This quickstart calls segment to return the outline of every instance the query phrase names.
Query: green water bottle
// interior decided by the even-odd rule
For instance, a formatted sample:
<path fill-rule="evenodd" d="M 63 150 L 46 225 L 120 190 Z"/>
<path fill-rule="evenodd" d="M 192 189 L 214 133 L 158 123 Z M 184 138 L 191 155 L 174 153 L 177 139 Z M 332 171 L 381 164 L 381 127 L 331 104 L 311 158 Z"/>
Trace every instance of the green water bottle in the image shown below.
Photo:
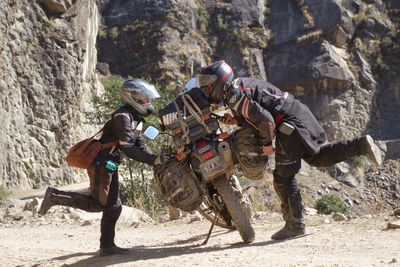
<path fill-rule="evenodd" d="M 110 160 L 106 161 L 106 163 L 105 168 L 111 171 L 115 171 L 117 169 L 118 165 L 118 164 L 111 160 Z"/>

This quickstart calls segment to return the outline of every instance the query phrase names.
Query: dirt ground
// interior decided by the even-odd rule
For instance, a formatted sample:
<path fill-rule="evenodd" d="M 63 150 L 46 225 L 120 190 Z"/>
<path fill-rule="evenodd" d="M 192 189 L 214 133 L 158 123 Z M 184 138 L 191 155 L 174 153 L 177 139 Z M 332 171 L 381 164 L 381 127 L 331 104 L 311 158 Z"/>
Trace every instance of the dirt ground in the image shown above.
<path fill-rule="evenodd" d="M 389 221 L 394 218 L 387 214 L 378 216 L 366 216 L 339 222 L 334 221 L 331 216 L 307 216 L 306 223 L 309 235 L 281 242 L 272 241 L 270 237 L 282 224 L 279 214 L 271 213 L 255 221 L 256 239 L 254 243 L 248 244 L 241 243 L 239 233 L 216 227 L 207 245 L 201 245 L 207 234 L 210 224 L 207 220 L 191 223 L 182 219 L 160 224 L 144 224 L 134 227 L 118 224 L 116 243 L 131 250 L 129 254 L 104 257 L 97 256 L 99 223 L 86 226 L 76 223 L 68 224 L 50 223 L 32 227 L 32 225 L 0 227 L 0 246 L 1 256 L 0 266 L 167 266 L 347 266 L 400 266 L 400 230 L 385 230 Z"/>

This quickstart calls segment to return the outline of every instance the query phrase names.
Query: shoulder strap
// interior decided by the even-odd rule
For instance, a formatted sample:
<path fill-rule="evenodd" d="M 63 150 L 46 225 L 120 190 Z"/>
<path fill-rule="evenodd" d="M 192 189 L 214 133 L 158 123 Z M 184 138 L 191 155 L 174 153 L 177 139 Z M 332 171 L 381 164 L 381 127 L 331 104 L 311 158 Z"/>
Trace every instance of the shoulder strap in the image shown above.
<path fill-rule="evenodd" d="M 101 150 L 105 150 L 104 149 L 112 147 L 118 145 L 119 141 L 117 140 L 113 141 L 107 143 L 101 144 Z M 97 133 L 90 137 L 90 139 L 92 139 L 97 135 L 104 130 L 104 125 Z"/>
<path fill-rule="evenodd" d="M 104 130 L 104 125 L 99 131 L 89 138 L 92 139 L 96 136 L 101 132 Z"/>

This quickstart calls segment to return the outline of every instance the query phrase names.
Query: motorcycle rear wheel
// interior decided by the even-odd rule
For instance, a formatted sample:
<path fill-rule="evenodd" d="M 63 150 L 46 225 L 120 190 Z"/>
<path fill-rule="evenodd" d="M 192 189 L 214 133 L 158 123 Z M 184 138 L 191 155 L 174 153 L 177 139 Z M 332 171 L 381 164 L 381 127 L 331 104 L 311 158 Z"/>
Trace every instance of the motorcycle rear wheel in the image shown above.
<path fill-rule="evenodd" d="M 224 177 L 220 177 L 212 181 L 213 184 L 222 198 L 229 212 L 236 227 L 242 238 L 245 243 L 250 243 L 254 241 L 255 237 L 255 233 L 250 221 L 250 217 L 246 216 L 247 212 L 244 211 L 240 201 L 236 193 L 232 189 L 230 182 Z"/>

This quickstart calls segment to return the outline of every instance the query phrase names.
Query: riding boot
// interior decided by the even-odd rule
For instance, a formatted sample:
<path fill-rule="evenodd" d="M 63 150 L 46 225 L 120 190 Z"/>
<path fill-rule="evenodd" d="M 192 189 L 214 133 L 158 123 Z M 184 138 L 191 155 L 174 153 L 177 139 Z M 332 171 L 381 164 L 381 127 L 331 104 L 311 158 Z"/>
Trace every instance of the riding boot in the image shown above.
<path fill-rule="evenodd" d="M 99 202 L 94 199 L 90 196 L 82 194 L 75 192 L 67 192 L 56 189 L 57 188 L 48 187 L 45 193 L 45 195 L 41 205 L 39 213 L 44 216 L 52 206 L 58 205 L 67 206 L 84 210 L 90 212 L 100 212 L 103 210 Z"/>
<path fill-rule="evenodd" d="M 283 217 L 285 221 L 284 227 L 270 237 L 273 239 L 276 240 L 282 240 L 300 235 L 306 234 L 304 222 L 302 201 L 299 187 L 296 180 L 292 179 L 289 183 L 285 184 L 281 184 L 274 181 L 273 185 L 275 190 L 281 201 L 281 206 Z"/>
<path fill-rule="evenodd" d="M 119 247 L 115 245 L 114 241 L 115 235 L 115 227 L 121 213 L 122 209 L 121 203 L 119 198 L 117 202 L 114 206 L 108 208 L 103 211 L 103 215 L 101 221 L 101 225 L 100 229 L 101 233 L 100 242 L 100 248 L 99 255 L 104 256 L 116 254 L 123 254 L 128 252 L 128 249 L 124 249 Z"/>
<path fill-rule="evenodd" d="M 99 256 L 106 256 L 118 254 L 127 254 L 129 253 L 129 249 L 119 247 L 115 245 L 108 247 L 101 247 L 99 251 Z"/>
<path fill-rule="evenodd" d="M 375 144 L 371 136 L 367 135 L 350 140 L 346 140 L 337 142 L 336 143 L 326 144 L 322 146 L 317 154 L 312 157 L 304 159 L 311 165 L 322 167 L 327 167 L 356 156 L 366 155 L 373 164 L 378 165 L 382 163 L 381 153 L 379 148 Z"/>

